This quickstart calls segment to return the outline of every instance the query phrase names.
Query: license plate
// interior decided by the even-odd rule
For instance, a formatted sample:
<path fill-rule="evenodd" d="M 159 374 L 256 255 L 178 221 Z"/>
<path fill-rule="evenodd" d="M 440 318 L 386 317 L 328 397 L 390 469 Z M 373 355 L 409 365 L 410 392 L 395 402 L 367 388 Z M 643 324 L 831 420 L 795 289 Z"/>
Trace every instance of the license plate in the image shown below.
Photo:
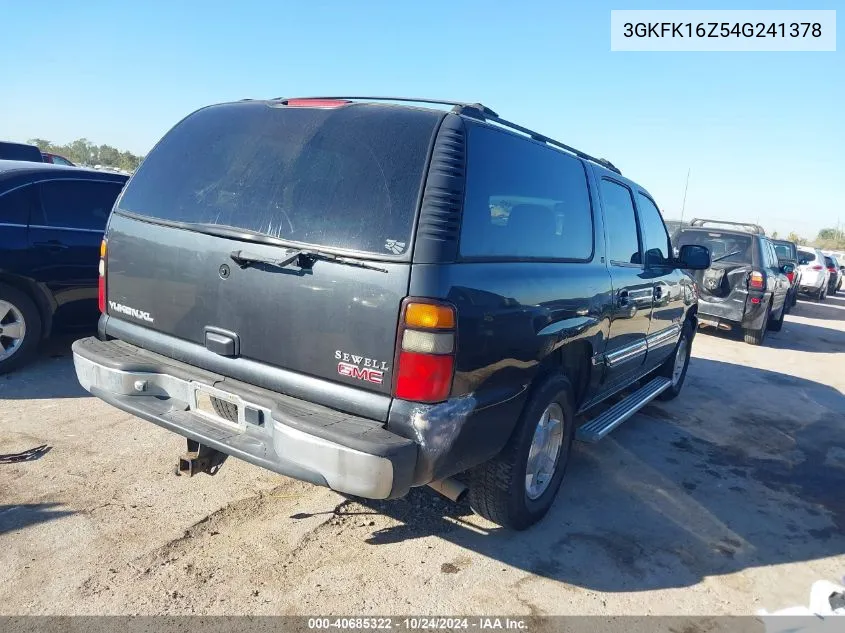
<path fill-rule="evenodd" d="M 216 389 L 205 386 L 197 386 L 194 391 L 194 400 L 191 404 L 191 411 L 212 419 L 216 422 L 239 427 L 243 418 L 242 403 L 238 397 Z M 212 402 L 212 397 L 229 408 L 234 407 L 236 414 L 236 420 L 232 421 L 222 416 L 216 411 Z"/>

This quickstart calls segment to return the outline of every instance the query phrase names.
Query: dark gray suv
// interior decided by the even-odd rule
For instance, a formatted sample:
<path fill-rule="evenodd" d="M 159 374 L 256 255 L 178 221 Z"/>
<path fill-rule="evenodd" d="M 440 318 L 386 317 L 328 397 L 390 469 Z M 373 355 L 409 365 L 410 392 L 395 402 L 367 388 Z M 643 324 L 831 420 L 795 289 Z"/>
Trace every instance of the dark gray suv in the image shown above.
<path fill-rule="evenodd" d="M 449 112 L 428 102 L 392 104 L 385 99 L 323 98 L 236 102 L 203 108 L 175 126 L 150 153 L 116 204 L 103 247 L 99 336 L 74 343 L 75 366 L 81 384 L 102 400 L 189 438 L 182 472 L 216 471 L 228 455 L 348 494 L 391 499 L 427 483 L 455 500 L 468 489 L 474 510 L 500 524 L 524 529 L 549 509 L 564 474 L 573 440 L 597 441 L 652 399 L 676 397 L 683 383 L 696 326 L 696 291 L 683 269 L 707 268 L 710 254 L 702 246 L 684 246 L 676 259 L 658 208 L 648 193 L 609 164 L 503 119 L 479 104 L 455 104 Z M 628 395 L 598 415 L 593 407 L 628 388 Z"/>

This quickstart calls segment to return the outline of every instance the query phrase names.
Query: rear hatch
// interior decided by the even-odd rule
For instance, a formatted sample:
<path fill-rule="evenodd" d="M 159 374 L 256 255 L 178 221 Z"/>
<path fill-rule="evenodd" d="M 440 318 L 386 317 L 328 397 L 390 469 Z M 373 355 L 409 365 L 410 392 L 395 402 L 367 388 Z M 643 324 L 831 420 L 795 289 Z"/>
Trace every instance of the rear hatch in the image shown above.
<path fill-rule="evenodd" d="M 274 102 L 242 102 L 204 108 L 180 122 L 153 150 L 128 185 L 114 212 L 108 232 L 107 309 L 110 316 L 196 344 L 199 357 L 208 357 L 207 350 L 387 394 L 391 391 L 393 358 L 400 303 L 408 289 L 413 228 L 430 147 L 442 115 L 430 110 L 362 104 L 333 107 L 293 107 Z"/>
<path fill-rule="evenodd" d="M 686 229 L 679 232 L 676 239 L 676 246 L 680 247 L 687 244 L 694 244 L 707 247 L 711 254 L 711 267 L 705 270 L 689 271 L 700 287 L 701 297 L 706 301 L 723 301 L 729 298 L 732 293 L 738 290 L 744 294 L 747 289 L 747 278 L 752 269 L 753 236 L 730 232 L 723 232 L 700 229 Z"/>

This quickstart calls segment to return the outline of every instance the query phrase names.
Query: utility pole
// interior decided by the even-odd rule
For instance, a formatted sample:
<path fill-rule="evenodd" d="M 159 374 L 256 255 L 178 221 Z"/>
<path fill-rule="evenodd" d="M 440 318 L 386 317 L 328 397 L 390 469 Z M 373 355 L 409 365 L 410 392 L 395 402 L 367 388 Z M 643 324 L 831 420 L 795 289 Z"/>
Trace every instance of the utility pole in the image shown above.
<path fill-rule="evenodd" d="M 681 212 L 681 216 L 680 220 L 683 222 L 685 207 L 685 203 L 687 194 L 689 179 L 691 168 L 688 168 L 688 173 L 686 179 L 685 187 L 684 192 Z"/>

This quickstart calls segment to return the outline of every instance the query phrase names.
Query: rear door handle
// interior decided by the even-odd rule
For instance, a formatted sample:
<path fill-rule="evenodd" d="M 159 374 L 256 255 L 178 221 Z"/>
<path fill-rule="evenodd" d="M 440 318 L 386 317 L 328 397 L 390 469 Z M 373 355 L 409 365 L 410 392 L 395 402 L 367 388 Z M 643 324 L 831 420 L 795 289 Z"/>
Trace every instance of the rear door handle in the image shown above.
<path fill-rule="evenodd" d="M 67 249 L 69 246 L 57 240 L 48 240 L 50 241 L 39 242 L 35 242 L 34 245 L 38 247 L 45 248 L 56 251 L 61 250 Z"/>

